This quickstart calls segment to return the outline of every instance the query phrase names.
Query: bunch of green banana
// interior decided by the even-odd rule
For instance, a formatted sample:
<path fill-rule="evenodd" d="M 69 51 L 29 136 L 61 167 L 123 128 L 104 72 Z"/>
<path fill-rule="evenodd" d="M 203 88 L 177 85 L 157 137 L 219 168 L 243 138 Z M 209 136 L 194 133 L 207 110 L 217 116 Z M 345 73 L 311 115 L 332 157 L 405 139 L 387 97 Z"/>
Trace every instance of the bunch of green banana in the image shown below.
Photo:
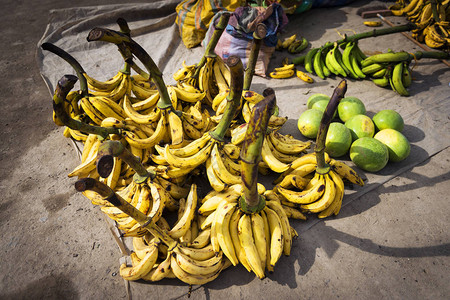
<path fill-rule="evenodd" d="M 315 153 L 305 155 L 291 163 L 290 169 L 283 173 L 276 182 L 275 191 L 281 199 L 299 206 L 303 212 L 317 213 L 319 218 L 324 218 L 333 214 L 337 215 L 340 210 L 344 193 L 344 182 L 342 178 L 345 178 L 356 184 L 363 185 L 364 183 L 354 170 L 344 164 L 335 160 L 331 161 L 324 151 L 325 149 L 325 139 L 328 128 L 333 116 L 339 102 L 344 96 L 346 89 L 346 82 L 344 79 L 335 90 L 328 105 L 321 123 L 316 143 Z"/>
<path fill-rule="evenodd" d="M 410 22 L 415 24 L 416 28 L 412 30 L 412 37 L 418 41 L 425 44 L 431 48 L 436 48 L 449 49 L 450 43 L 450 29 L 449 25 L 450 15 L 450 0 L 437 1 L 413 0 L 408 3 L 404 1 L 399 1 L 390 7 L 392 13 L 397 16 L 405 16 Z"/>
<path fill-rule="evenodd" d="M 278 40 L 275 49 L 280 51 L 286 48 L 288 52 L 292 54 L 300 53 L 301 52 L 308 47 L 309 43 L 307 39 L 304 37 L 297 39 L 297 35 L 295 34 L 283 40 L 279 39 Z"/>
<path fill-rule="evenodd" d="M 377 86 L 384 87 L 391 86 L 392 89 L 402 96 L 409 96 L 407 89 L 411 84 L 412 80 L 411 70 L 409 69 L 409 65 L 412 55 L 404 51 L 400 52 L 387 51 L 389 52 L 373 55 L 368 57 L 361 62 L 362 70 L 366 75 L 371 77 L 371 79 Z"/>
<path fill-rule="evenodd" d="M 337 76 L 348 77 L 355 79 L 361 79 L 365 78 L 365 74 L 361 70 L 360 62 L 365 58 L 365 56 L 358 46 L 356 42 L 351 41 L 340 44 L 336 43 L 330 46 L 330 43 L 326 43 L 323 47 L 317 48 L 313 48 L 309 50 L 305 57 L 304 64 L 305 70 L 310 73 L 315 74 L 321 78 L 325 79 L 333 74 Z M 341 54 L 341 47 L 345 50 Z"/>

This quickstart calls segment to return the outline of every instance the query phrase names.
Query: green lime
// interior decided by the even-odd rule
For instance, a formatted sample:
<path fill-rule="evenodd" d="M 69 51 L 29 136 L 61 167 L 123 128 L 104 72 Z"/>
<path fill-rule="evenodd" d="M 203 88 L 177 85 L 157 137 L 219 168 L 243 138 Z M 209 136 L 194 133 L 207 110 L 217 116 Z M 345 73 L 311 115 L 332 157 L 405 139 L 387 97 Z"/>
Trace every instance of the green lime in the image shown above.
<path fill-rule="evenodd" d="M 396 162 L 402 161 L 408 157 L 410 153 L 410 144 L 407 138 L 403 134 L 396 130 L 392 129 L 384 129 L 375 134 L 374 138 L 380 141 L 387 146 L 389 153 L 389 161 Z"/>
<path fill-rule="evenodd" d="M 312 109 L 316 109 L 321 111 L 324 112 L 325 112 L 326 108 L 327 107 L 330 100 L 328 99 L 318 99 L 320 100 L 315 101 L 313 105 L 312 104 Z M 337 114 L 337 109 L 332 117 L 335 118 Z"/>
<path fill-rule="evenodd" d="M 390 129 L 394 129 L 400 132 L 403 130 L 404 126 L 404 121 L 400 114 L 393 110 L 387 109 L 385 110 L 379 111 L 378 113 L 374 115 L 372 119 L 375 125 L 377 130 L 379 131 L 390 128 Z"/>
<path fill-rule="evenodd" d="M 298 120 L 298 128 L 299 130 L 305 137 L 314 139 L 317 135 L 323 114 L 321 111 L 314 109 L 308 109 L 301 114 Z"/>
<path fill-rule="evenodd" d="M 313 105 L 316 101 L 323 100 L 330 100 L 330 97 L 324 94 L 320 93 L 317 93 L 310 96 L 307 101 L 307 108 L 310 109 L 311 109 Z"/>
<path fill-rule="evenodd" d="M 389 158 L 389 153 L 387 147 L 383 143 L 378 140 L 374 138 L 368 137 L 363 137 L 353 142 L 350 148 L 350 158 L 357 166 L 366 171 L 372 172 L 376 172 L 384 168 L 388 162 Z"/>
<path fill-rule="evenodd" d="M 344 97 L 340 102 L 338 106 L 338 114 L 341 121 L 345 123 L 350 118 L 355 115 L 362 114 L 366 114 L 366 111 L 365 106 L 361 100 L 355 97 Z"/>
<path fill-rule="evenodd" d="M 375 132 L 375 128 L 374 124 L 370 118 L 368 116 L 360 114 L 361 115 L 356 115 L 351 117 L 350 119 L 345 122 L 345 126 L 350 130 L 352 137 L 353 141 L 358 139 L 362 137 L 373 137 L 373 136 Z"/>
<path fill-rule="evenodd" d="M 352 140 L 351 134 L 348 128 L 344 124 L 336 122 L 332 122 L 329 127 L 326 138 L 325 145 L 325 151 L 332 157 L 339 157 L 346 154 L 351 146 Z"/>

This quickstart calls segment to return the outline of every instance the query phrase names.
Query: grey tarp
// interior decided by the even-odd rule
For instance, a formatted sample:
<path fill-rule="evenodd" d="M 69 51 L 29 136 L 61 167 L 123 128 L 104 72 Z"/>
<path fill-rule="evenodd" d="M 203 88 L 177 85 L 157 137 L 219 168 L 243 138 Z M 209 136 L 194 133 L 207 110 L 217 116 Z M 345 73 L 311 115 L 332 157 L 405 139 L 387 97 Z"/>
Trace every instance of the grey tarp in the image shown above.
<path fill-rule="evenodd" d="M 141 4 L 130 4 L 77 8 L 51 11 L 50 22 L 41 42 L 52 42 L 74 56 L 91 76 L 104 80 L 113 76 L 122 66 L 122 59 L 114 45 L 98 42 L 87 43 L 86 39 L 88 32 L 95 27 L 104 27 L 119 30 L 115 20 L 121 16 L 128 21 L 133 33 L 133 38 L 145 48 L 163 72 L 166 84 L 175 84 L 172 75 L 181 65 L 184 59 L 188 65 L 198 62 L 202 56 L 203 48 L 186 49 L 182 43 L 175 23 L 175 6 L 179 1 L 172 0 Z M 417 62 L 413 70 L 413 85 L 409 88 L 411 97 L 401 97 L 390 89 L 379 88 L 368 80 L 358 80 L 348 79 L 348 87 L 347 96 L 356 96 L 365 103 L 369 116 L 373 116 L 377 111 L 384 109 L 394 109 L 402 115 L 405 121 L 404 134 L 412 144 L 410 157 L 399 163 L 391 163 L 377 174 L 367 173 L 357 169 L 367 179 L 365 188 L 356 187 L 352 190 L 346 190 L 343 206 L 357 200 L 363 195 L 446 148 L 450 145 L 449 123 L 450 109 L 450 69 L 437 60 L 424 59 Z M 361 6 L 379 4 L 373 1 L 358 1 L 345 7 L 311 10 L 303 14 L 291 17 L 283 38 L 295 33 L 305 36 L 313 46 L 320 46 L 326 42 L 340 39 L 342 34 L 349 34 L 371 30 L 363 25 L 362 20 L 356 13 Z M 315 77 L 315 84 L 307 84 L 295 77 L 283 80 L 270 79 L 255 77 L 251 89 L 260 93 L 267 87 L 274 88 L 281 114 L 290 118 L 281 131 L 303 140 L 296 127 L 296 119 L 306 108 L 306 100 L 312 93 L 324 93 L 330 95 L 341 78 L 329 78 L 325 80 Z M 386 36 L 361 40 L 359 44 L 361 49 L 367 53 L 385 52 L 390 48 L 396 51 L 404 50 L 411 52 L 422 50 L 399 33 Z M 73 74 L 71 67 L 51 53 L 43 51 L 38 47 L 37 61 L 44 80 L 47 84 L 51 94 L 58 79 L 65 74 Z M 317 218 L 311 217 L 308 221 L 293 224 L 300 234 L 319 222 Z M 268 69 L 281 65 L 282 58 L 289 55 L 285 52 L 276 52 Z M 401 17 L 389 17 L 398 24 L 405 23 L 405 19 Z M 348 157 L 341 158 L 352 165 Z M 146 288 L 142 284 L 138 288 Z"/>

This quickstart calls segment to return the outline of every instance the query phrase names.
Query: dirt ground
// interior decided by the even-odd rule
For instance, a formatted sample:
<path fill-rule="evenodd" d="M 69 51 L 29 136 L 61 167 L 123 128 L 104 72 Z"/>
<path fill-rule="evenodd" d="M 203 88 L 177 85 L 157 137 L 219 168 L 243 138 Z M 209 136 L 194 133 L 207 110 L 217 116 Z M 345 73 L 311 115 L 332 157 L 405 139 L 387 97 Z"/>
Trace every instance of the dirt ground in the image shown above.
<path fill-rule="evenodd" d="M 94 5 L 93 1 L 17 1 L 3 0 L 1 16 L 4 42 L 0 45 L 1 59 L 0 89 L 2 108 L 0 138 L 0 186 L 2 196 L 0 202 L 0 299 L 125 299 L 127 295 L 124 283 L 118 273 L 120 253 L 102 213 L 72 187 L 75 179 L 66 176 L 79 162 L 72 143 L 62 136 L 62 129 L 55 126 L 51 118 L 51 99 L 37 68 L 35 55 L 37 43 L 46 29 L 49 9 Z M 240 267 L 227 270 L 215 281 L 200 287 L 193 287 L 191 299 L 338 299 L 447 299 L 450 292 L 450 240 L 448 215 L 450 211 L 450 149 L 446 148 L 420 164 L 378 187 L 343 208 L 338 217 L 315 223 L 294 242 L 293 255 L 282 258 L 275 272 L 262 281 Z M 189 287 L 176 280 L 170 279 L 157 283 L 134 282 L 130 284 L 132 299 L 168 299 L 187 298 Z M 103 1 L 94 4 L 121 4 L 118 0 Z M 447 86 L 450 73 L 448 69 L 434 76 L 447 76 Z"/>

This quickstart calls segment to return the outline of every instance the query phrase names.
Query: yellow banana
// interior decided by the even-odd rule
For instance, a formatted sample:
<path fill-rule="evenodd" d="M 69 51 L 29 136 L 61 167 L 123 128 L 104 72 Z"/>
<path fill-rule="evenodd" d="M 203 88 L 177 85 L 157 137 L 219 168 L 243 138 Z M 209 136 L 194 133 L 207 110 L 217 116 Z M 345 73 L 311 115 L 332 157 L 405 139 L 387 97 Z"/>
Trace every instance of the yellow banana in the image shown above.
<path fill-rule="evenodd" d="M 366 26 L 371 27 L 380 27 L 382 25 L 381 21 L 365 21 L 362 23 Z"/>
<path fill-rule="evenodd" d="M 310 188 L 299 192 L 283 188 L 280 186 L 275 187 L 279 193 L 290 202 L 301 204 L 307 204 L 312 203 L 319 199 L 324 193 L 326 188 L 323 176 L 319 175 L 315 175 L 319 177 L 316 183 Z"/>
<path fill-rule="evenodd" d="M 269 75 L 271 78 L 280 79 L 290 78 L 291 77 L 296 73 L 295 70 L 291 69 L 287 69 L 289 70 L 281 71 L 274 71 L 269 73 Z"/>
<path fill-rule="evenodd" d="M 311 212 L 316 213 L 320 212 L 324 210 L 329 206 L 330 206 L 333 201 L 335 197 L 336 190 L 335 185 L 333 181 L 330 177 L 328 173 L 323 175 L 325 182 L 325 190 L 323 193 L 321 198 L 314 202 L 309 204 L 305 204 L 301 205 L 301 208 Z"/>
<path fill-rule="evenodd" d="M 273 270 L 276 264 L 281 256 L 283 252 L 284 243 L 284 239 L 282 227 L 280 218 L 275 211 L 266 206 L 264 207 L 264 211 L 266 214 L 269 226 L 270 234 L 270 257 L 269 261 L 270 269 L 268 270 Z"/>
<path fill-rule="evenodd" d="M 266 206 L 273 210 L 279 216 L 281 224 L 283 236 L 284 238 L 283 253 L 284 255 L 289 256 L 291 251 L 292 243 L 292 238 L 290 234 L 290 224 L 287 216 L 281 204 L 275 201 L 266 201 Z"/>
<path fill-rule="evenodd" d="M 88 86 L 88 88 L 95 91 L 110 92 L 120 83 L 124 74 L 121 72 L 119 72 L 110 79 L 106 81 L 101 81 L 94 78 L 90 76 L 86 73 L 83 73 L 83 75 L 86 79 Z"/>
<path fill-rule="evenodd" d="M 196 184 L 192 184 L 190 191 L 186 200 L 186 207 L 182 216 L 168 233 L 172 238 L 178 238 L 184 235 L 189 228 L 193 219 L 194 215 L 197 205 L 197 188 Z"/>
<path fill-rule="evenodd" d="M 281 47 L 285 49 L 286 49 L 296 40 L 297 36 L 298 35 L 294 34 L 293 35 L 289 37 L 284 39 L 282 42 Z"/>
<path fill-rule="evenodd" d="M 296 70 L 296 76 L 302 80 L 308 83 L 312 83 L 314 82 L 313 78 L 312 78 L 304 72 L 300 71 L 301 70 Z"/>
<path fill-rule="evenodd" d="M 267 254 L 267 242 L 265 233 L 265 229 L 263 217 L 258 213 L 255 213 L 250 216 L 251 220 L 252 233 L 254 238 L 255 244 L 259 258 L 261 262 L 261 266 L 263 270 L 266 268 Z"/>
<path fill-rule="evenodd" d="M 239 262 L 235 252 L 230 232 L 230 219 L 236 208 L 237 203 L 228 203 L 228 201 L 224 200 L 224 204 L 220 206 L 216 212 L 216 215 L 214 219 L 215 227 L 215 231 L 220 248 L 233 265 L 236 266 Z"/>
<path fill-rule="evenodd" d="M 229 185 L 231 185 L 238 184 L 242 182 L 241 176 L 237 176 L 231 173 L 230 172 L 226 167 L 219 151 L 217 142 L 215 144 L 212 149 L 211 154 L 211 161 L 212 167 L 217 176 L 221 179 L 221 181 Z"/>
<path fill-rule="evenodd" d="M 182 157 L 174 155 L 171 150 L 173 150 L 167 144 L 165 147 L 165 156 L 170 165 L 175 167 L 182 168 L 194 168 L 200 165 L 205 162 L 210 155 L 212 146 L 216 143 L 212 141 L 208 141 L 204 148 L 203 148 L 193 155 L 188 157 Z"/>
<path fill-rule="evenodd" d="M 336 215 L 337 215 L 339 211 L 341 206 L 344 193 L 344 184 L 340 176 L 335 173 L 334 171 L 330 170 L 329 174 L 331 179 L 334 183 L 336 189 L 334 198 L 332 202 L 325 210 L 321 211 L 318 215 L 319 218 L 324 218 L 329 216 L 334 213 Z"/>
<path fill-rule="evenodd" d="M 262 147 L 261 154 L 263 161 L 268 165 L 271 170 L 277 173 L 281 173 L 285 171 L 289 168 L 290 165 L 282 162 L 275 157 L 271 151 L 268 145 L 268 141 L 265 140 Z"/>
<path fill-rule="evenodd" d="M 251 215 L 243 214 L 239 220 L 238 227 L 238 234 L 241 246 L 244 252 L 249 265 L 258 278 L 262 279 L 265 278 L 264 270 L 262 267 L 261 260 L 258 253 L 255 243 L 252 231 L 251 220 Z"/>

